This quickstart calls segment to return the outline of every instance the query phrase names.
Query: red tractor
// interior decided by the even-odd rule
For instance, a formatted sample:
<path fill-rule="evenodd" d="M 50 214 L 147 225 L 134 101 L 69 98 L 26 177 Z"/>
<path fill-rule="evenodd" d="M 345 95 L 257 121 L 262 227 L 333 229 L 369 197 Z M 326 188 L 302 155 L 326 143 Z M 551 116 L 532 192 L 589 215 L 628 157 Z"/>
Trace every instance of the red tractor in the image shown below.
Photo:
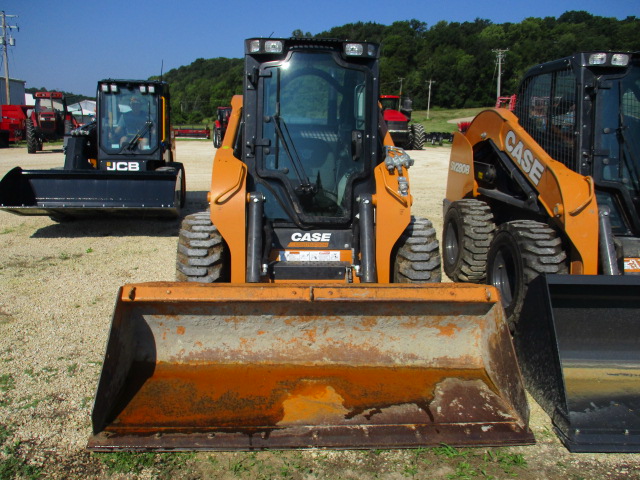
<path fill-rule="evenodd" d="M 418 150 L 422 149 L 426 138 L 424 127 L 418 123 L 410 123 L 412 110 L 411 105 L 411 100 L 405 97 L 401 105 L 401 97 L 397 95 L 380 95 L 379 99 L 382 106 L 384 119 L 395 145 L 410 150 Z"/>
<path fill-rule="evenodd" d="M 35 107 L 30 116 L 25 123 L 27 146 L 28 153 L 36 153 L 36 151 L 42 150 L 42 145 L 43 141 L 53 141 L 62 139 L 78 126 L 72 115 L 67 109 L 66 100 L 62 92 L 37 92 L 34 94 L 35 102 Z"/>
<path fill-rule="evenodd" d="M 228 125 L 229 119 L 231 112 L 231 107 L 217 107 L 217 117 L 215 123 L 214 130 L 213 143 L 215 148 L 219 148 L 221 145 Z"/>

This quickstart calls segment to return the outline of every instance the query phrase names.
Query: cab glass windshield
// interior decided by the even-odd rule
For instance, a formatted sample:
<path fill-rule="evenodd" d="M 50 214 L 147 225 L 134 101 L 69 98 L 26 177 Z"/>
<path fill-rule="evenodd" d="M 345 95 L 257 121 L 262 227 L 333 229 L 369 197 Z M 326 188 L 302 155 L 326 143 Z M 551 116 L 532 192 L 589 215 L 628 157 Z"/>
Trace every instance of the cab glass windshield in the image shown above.
<path fill-rule="evenodd" d="M 368 109 L 365 100 L 367 75 L 361 70 L 340 64 L 338 58 L 329 53 L 294 52 L 284 63 L 266 69 L 264 80 L 263 113 L 263 136 L 271 145 L 262 159 L 262 175 L 278 179 L 285 184 L 288 193 L 299 206 L 303 215 L 333 217 L 342 217 L 348 214 L 348 197 L 353 179 L 363 172 L 365 162 L 361 150 L 363 133 L 367 131 Z"/>
<path fill-rule="evenodd" d="M 148 93 L 142 94 L 137 85 L 129 87 L 125 85 L 117 85 L 117 91 L 102 92 L 100 110 L 102 117 L 100 124 L 101 132 L 100 142 L 103 149 L 110 153 L 121 153 L 119 152 L 146 154 L 157 148 L 159 127 L 157 120 L 158 96 Z"/>

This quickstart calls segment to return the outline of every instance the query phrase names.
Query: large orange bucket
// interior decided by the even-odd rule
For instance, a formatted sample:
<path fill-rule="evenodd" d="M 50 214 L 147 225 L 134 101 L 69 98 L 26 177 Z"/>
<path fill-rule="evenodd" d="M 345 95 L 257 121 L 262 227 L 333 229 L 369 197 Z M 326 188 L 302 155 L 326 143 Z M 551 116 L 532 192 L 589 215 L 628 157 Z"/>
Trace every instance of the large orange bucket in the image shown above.
<path fill-rule="evenodd" d="M 497 292 L 493 287 L 455 284 L 407 285 L 312 285 L 151 283 L 124 286 L 120 289 L 92 415 L 93 431 L 88 447 L 93 450 L 215 450 L 328 447 L 337 448 L 369 448 L 406 447 L 445 443 L 453 445 L 495 445 L 532 443 L 525 391 Z"/>

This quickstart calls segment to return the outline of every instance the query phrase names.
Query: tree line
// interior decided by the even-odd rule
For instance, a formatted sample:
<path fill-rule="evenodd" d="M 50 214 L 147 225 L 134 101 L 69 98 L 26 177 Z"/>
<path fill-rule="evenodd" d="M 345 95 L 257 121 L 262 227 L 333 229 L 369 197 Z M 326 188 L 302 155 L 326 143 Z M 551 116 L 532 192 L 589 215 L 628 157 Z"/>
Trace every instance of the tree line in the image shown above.
<path fill-rule="evenodd" d="M 640 51 L 640 20 L 634 16 L 621 20 L 593 15 L 583 11 L 569 11 L 558 17 L 528 18 L 519 23 L 496 24 L 487 19 L 477 19 L 472 22 L 454 22 L 440 21 L 431 26 L 417 19 L 395 22 L 389 26 L 371 22 L 360 22 L 343 25 L 317 34 L 295 30 L 291 35 L 319 38 L 333 38 L 356 41 L 372 41 L 382 44 L 380 64 L 381 94 L 405 94 L 413 99 L 413 109 L 423 110 L 427 108 L 429 85 L 431 80 L 430 107 L 463 108 L 490 106 L 495 103 L 498 70 L 496 50 L 505 51 L 501 65 L 501 91 L 504 96 L 516 91 L 520 77 L 533 65 L 570 55 L 579 51 L 603 51 L 607 50 Z M 225 58 L 199 59 L 189 65 L 168 71 L 163 78 L 171 86 L 173 123 L 198 123 L 214 118 L 217 106 L 229 105 L 231 96 L 242 92 L 243 60 Z"/>

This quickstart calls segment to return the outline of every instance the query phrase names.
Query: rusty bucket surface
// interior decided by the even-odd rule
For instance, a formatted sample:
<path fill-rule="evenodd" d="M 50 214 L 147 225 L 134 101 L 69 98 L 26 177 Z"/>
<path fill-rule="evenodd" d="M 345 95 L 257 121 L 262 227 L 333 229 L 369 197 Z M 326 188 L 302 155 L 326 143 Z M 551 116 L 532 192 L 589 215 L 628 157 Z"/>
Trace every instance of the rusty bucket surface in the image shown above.
<path fill-rule="evenodd" d="M 515 339 L 517 352 L 528 390 L 551 417 L 560 439 L 571 452 L 640 452 L 640 276 L 606 276 L 550 275 L 538 277 L 529 287 Z"/>
<path fill-rule="evenodd" d="M 87 447 L 93 450 L 216 450 L 325 447 L 344 448 L 406 447 L 444 443 L 455 445 L 531 444 L 534 439 L 528 427 L 528 409 L 523 384 L 497 292 L 492 287 L 469 285 L 430 285 L 320 286 L 296 285 L 151 283 L 124 286 L 119 293 L 92 416 L 93 434 Z"/>

